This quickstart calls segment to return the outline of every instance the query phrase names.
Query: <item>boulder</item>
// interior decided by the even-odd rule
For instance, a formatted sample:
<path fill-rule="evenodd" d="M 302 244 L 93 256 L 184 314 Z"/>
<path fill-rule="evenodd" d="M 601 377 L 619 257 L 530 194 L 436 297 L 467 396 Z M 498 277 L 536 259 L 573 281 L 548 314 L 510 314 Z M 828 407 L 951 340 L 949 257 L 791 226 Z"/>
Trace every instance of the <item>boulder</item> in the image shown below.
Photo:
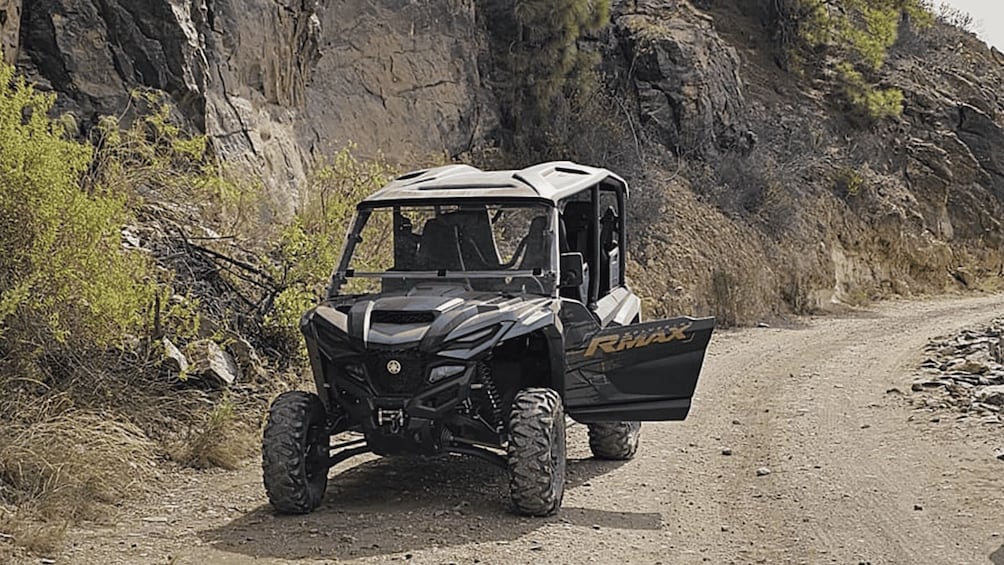
<path fill-rule="evenodd" d="M 751 149 L 757 138 L 745 121 L 744 87 L 739 75 L 740 61 L 737 51 L 717 34 L 711 21 L 697 13 L 686 3 L 679 4 L 644 2 L 637 12 L 615 18 L 615 29 L 632 63 L 634 84 L 638 97 L 642 120 L 660 134 L 662 143 L 671 148 L 685 147 L 706 152 L 718 149 Z"/>
<path fill-rule="evenodd" d="M 213 381 L 217 384 L 224 385 L 231 385 L 241 377 L 240 369 L 235 362 L 232 356 L 211 340 L 200 340 L 190 344 L 187 349 L 192 368 L 189 373 L 207 381 Z"/>
<path fill-rule="evenodd" d="M 166 337 L 161 341 L 164 349 L 164 357 L 162 363 L 162 367 L 173 373 L 180 375 L 187 374 L 189 367 L 189 363 L 185 355 Z"/>
<path fill-rule="evenodd" d="M 233 356 L 243 375 L 251 377 L 253 379 L 261 380 L 267 377 L 267 373 L 264 368 L 264 364 L 261 358 L 255 349 L 246 339 L 235 333 L 229 331 L 226 349 Z"/>

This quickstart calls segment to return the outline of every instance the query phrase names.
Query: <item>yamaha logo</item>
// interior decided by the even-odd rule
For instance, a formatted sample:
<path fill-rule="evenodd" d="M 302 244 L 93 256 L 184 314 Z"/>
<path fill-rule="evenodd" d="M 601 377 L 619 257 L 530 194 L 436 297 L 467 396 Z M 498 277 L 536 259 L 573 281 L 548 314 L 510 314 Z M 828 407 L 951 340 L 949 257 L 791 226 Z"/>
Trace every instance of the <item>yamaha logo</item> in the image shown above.
<path fill-rule="evenodd" d="M 402 368 L 401 363 L 396 360 L 390 360 L 387 364 L 386 368 L 389 374 L 395 375 L 399 374 Z"/>

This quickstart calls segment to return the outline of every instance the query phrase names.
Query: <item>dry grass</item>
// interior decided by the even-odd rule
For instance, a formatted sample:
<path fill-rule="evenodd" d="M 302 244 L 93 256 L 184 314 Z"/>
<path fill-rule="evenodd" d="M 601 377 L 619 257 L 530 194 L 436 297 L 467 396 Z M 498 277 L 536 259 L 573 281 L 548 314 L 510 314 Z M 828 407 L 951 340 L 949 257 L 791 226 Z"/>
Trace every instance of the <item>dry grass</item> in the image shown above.
<path fill-rule="evenodd" d="M 68 523 L 81 519 L 99 519 L 105 516 L 111 504 L 147 491 L 155 478 L 154 459 L 156 447 L 139 428 L 103 412 L 76 408 L 68 394 L 51 394 L 42 399 L 5 399 L 2 413 L 10 416 L 7 424 L 0 429 L 0 509 L 0 529 L 8 543 L 38 554 L 52 552 L 58 548 Z"/>
<path fill-rule="evenodd" d="M 68 523 L 66 520 L 47 521 L 27 512 L 15 510 L 11 511 L 0 510 L 0 539 L 0 562 L 5 563 L 14 561 L 15 557 L 25 558 L 24 553 L 28 552 L 38 555 L 50 555 L 58 551 Z"/>
<path fill-rule="evenodd" d="M 239 398 L 191 389 L 177 389 L 151 373 L 127 375 L 114 373 L 79 375 L 63 392 L 47 391 L 36 382 L 31 386 L 17 386 L 8 381 L 0 389 L 0 418 L 6 422 L 0 429 L 0 564 L 28 555 L 51 555 L 59 549 L 66 527 L 80 520 L 106 521 L 120 502 L 155 492 L 159 482 L 158 460 L 166 456 L 188 466 L 199 468 L 219 467 L 233 469 L 256 449 L 255 432 L 264 399 L 254 395 Z"/>
<path fill-rule="evenodd" d="M 68 408 L 66 398 L 56 398 L 19 408 L 18 419 L 0 430 L 0 475 L 3 499 L 48 520 L 73 520 L 100 517 L 101 506 L 147 490 L 153 477 L 155 446 L 140 429 L 104 413 Z"/>
<path fill-rule="evenodd" d="M 193 430 L 184 441 L 175 444 L 169 452 L 171 458 L 184 465 L 199 469 L 204 469 L 217 467 L 230 470 L 236 469 L 242 460 L 250 455 L 257 447 L 256 437 L 250 427 L 244 423 L 245 418 L 239 417 L 236 405 L 229 396 L 224 396 L 205 417 L 201 425 Z"/>

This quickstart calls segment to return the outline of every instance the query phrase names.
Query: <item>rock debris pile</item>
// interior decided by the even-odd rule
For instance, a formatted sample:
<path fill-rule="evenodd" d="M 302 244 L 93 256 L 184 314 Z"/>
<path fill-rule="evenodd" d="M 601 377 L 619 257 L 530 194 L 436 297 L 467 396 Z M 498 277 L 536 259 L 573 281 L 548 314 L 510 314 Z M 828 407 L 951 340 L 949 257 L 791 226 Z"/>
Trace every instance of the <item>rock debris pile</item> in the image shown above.
<path fill-rule="evenodd" d="M 953 408 L 965 414 L 982 418 L 987 423 L 1003 422 L 1004 412 L 1004 318 L 992 321 L 987 327 L 976 330 L 965 330 L 956 336 L 935 338 L 925 347 L 929 356 L 921 365 L 919 377 L 912 385 L 912 391 L 934 393 L 923 398 L 920 403 L 929 408 Z"/>

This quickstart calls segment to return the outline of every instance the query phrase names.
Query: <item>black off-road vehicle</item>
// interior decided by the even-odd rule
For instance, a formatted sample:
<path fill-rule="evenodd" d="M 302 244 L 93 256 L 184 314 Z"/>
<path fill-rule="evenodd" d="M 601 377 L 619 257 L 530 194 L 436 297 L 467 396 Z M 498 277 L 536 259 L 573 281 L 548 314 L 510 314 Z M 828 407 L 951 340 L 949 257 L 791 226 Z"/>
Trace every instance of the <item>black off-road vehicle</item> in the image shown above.
<path fill-rule="evenodd" d="M 638 449 L 640 421 L 683 420 L 687 416 L 715 319 L 683 318 L 641 322 L 640 301 L 625 285 L 625 181 L 609 171 L 566 162 L 550 162 L 517 171 L 483 171 L 462 164 L 407 173 L 360 203 L 326 299 L 301 319 L 318 394 L 296 391 L 280 395 L 271 406 L 263 440 L 264 485 L 272 505 L 282 513 L 307 513 L 322 503 L 330 466 L 368 451 L 381 455 L 458 453 L 484 457 L 509 469 L 513 507 L 520 513 L 541 516 L 558 511 L 564 493 L 566 416 L 588 425 L 590 447 L 597 458 L 630 459 Z M 330 437 L 345 431 L 359 432 L 362 438 L 330 446 Z"/>

